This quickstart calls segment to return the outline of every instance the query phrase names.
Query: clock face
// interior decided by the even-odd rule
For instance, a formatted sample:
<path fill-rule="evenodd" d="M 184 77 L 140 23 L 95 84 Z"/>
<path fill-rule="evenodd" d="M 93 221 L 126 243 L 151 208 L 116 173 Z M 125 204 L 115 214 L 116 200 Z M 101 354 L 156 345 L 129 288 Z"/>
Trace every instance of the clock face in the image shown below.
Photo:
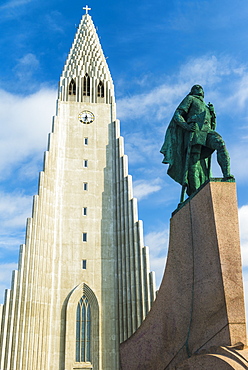
<path fill-rule="evenodd" d="M 81 112 L 78 117 L 79 121 L 85 124 L 89 124 L 93 122 L 95 118 L 94 114 L 92 112 L 85 110 Z"/>

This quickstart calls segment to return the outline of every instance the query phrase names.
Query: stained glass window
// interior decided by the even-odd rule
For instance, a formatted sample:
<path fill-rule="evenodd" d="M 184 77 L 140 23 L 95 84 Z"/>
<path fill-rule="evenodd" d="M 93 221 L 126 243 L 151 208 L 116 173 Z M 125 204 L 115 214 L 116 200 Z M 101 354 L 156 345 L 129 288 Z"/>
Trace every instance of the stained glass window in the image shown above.
<path fill-rule="evenodd" d="M 76 317 L 76 362 L 91 362 L 91 309 L 88 300 L 84 294 L 78 303 Z"/>

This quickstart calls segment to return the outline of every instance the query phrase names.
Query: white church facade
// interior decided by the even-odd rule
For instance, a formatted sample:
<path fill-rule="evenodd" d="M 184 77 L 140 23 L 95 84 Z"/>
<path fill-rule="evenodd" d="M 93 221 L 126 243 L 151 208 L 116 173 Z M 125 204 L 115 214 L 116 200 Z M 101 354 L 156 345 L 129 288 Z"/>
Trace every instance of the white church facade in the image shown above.
<path fill-rule="evenodd" d="M 4 305 L 0 305 L 0 370 L 71 370 L 75 369 L 119 370 L 119 344 L 131 336 L 144 320 L 155 298 L 155 288 L 154 273 L 150 272 L 148 250 L 144 245 L 142 222 L 138 220 L 137 202 L 132 193 L 132 180 L 128 172 L 128 162 L 116 115 L 116 108 L 113 82 L 94 25 L 87 8 L 78 28 L 60 79 L 56 113 L 45 154 L 43 170 L 40 174 L 38 195 L 34 196 L 32 216 L 27 222 L 25 245 L 21 245 L 18 270 L 13 272 L 11 289 L 6 291 Z"/>

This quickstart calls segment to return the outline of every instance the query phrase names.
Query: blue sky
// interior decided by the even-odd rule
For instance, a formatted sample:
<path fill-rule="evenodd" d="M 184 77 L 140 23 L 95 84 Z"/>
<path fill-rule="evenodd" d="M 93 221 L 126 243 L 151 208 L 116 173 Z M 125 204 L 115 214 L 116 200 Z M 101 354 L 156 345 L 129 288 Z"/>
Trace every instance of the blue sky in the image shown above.
<path fill-rule="evenodd" d="M 88 4 L 92 9 L 90 13 L 96 27 L 115 85 L 118 117 L 121 121 L 121 132 L 125 140 L 125 151 L 129 158 L 129 172 L 133 177 L 134 192 L 139 200 L 139 218 L 144 221 L 145 242 L 150 248 L 151 269 L 156 271 L 158 286 L 163 272 L 167 250 L 169 219 L 179 200 L 181 188 L 166 175 L 166 166 L 161 164 L 162 156 L 159 152 L 163 142 L 165 130 L 176 107 L 196 82 L 204 87 L 206 101 L 214 104 L 217 115 L 217 130 L 224 137 L 231 156 L 231 164 L 237 183 L 244 278 L 248 296 L 248 130 L 248 34 L 247 30 L 248 0 L 223 1 L 209 0 L 159 0 L 138 2 L 127 0 L 110 1 L 91 0 Z M 16 268 L 19 246 L 24 240 L 26 218 L 31 216 L 32 196 L 37 193 L 38 173 L 42 168 L 43 156 L 47 143 L 47 136 L 51 129 L 52 116 L 55 112 L 57 84 L 85 5 L 79 1 L 71 2 L 63 0 L 11 0 L 2 2 L 0 6 L 0 123 L 1 127 L 0 148 L 0 301 L 6 287 L 10 287 L 11 271 Z M 219 177 L 220 171 L 213 156 L 213 175 Z"/>

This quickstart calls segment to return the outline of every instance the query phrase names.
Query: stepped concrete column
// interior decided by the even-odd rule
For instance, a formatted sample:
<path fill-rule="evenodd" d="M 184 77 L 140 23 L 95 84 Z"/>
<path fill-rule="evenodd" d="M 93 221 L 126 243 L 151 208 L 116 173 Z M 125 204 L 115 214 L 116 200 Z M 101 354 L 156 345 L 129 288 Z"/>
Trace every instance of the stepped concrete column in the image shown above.
<path fill-rule="evenodd" d="M 187 369 L 240 369 L 235 364 L 234 355 L 230 360 L 229 351 L 226 346 L 234 347 L 237 342 L 242 342 L 237 348 L 241 351 L 246 345 L 246 328 L 242 277 L 236 189 L 235 182 L 223 182 L 219 179 L 212 179 L 192 197 L 185 201 L 182 207 L 175 211 L 171 219 L 169 251 L 164 276 L 156 299 L 148 316 L 131 338 L 121 344 L 120 350 L 122 370 L 154 369 L 158 370 Z M 247 351 L 242 350 L 243 357 L 248 369 Z M 205 353 L 210 353 L 214 350 L 215 355 L 202 358 Z M 221 361 L 222 366 L 216 365 L 217 361 Z M 225 350 L 216 349 L 224 346 Z M 212 362 L 218 367 L 212 367 Z"/>

